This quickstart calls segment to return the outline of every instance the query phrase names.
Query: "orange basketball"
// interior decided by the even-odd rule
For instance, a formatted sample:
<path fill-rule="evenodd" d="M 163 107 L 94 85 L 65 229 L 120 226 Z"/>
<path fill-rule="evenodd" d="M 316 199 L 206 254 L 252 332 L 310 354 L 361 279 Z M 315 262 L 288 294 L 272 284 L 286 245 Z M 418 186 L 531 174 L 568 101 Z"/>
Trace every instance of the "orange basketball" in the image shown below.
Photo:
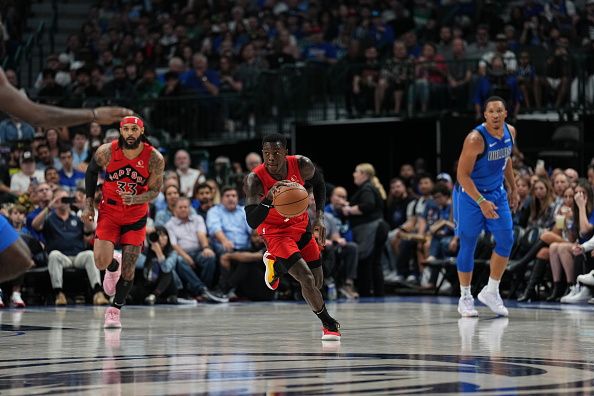
<path fill-rule="evenodd" d="M 289 186 L 283 186 L 279 188 L 273 199 L 274 208 L 283 216 L 289 218 L 297 216 L 303 213 L 307 210 L 309 202 L 307 190 L 299 183 L 293 183 Z"/>

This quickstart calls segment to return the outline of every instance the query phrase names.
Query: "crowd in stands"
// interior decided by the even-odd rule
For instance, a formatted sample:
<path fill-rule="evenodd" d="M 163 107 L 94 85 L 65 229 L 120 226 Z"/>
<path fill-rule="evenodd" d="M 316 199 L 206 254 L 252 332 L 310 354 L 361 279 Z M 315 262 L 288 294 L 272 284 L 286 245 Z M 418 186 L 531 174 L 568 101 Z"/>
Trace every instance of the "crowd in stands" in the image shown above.
<path fill-rule="evenodd" d="M 144 251 L 137 264 L 136 286 L 130 298 L 137 303 L 254 300 L 299 298 L 298 284 L 286 276 L 275 293 L 264 286 L 262 260 L 265 249 L 261 239 L 247 224 L 243 204 L 243 182 L 245 175 L 263 161 L 258 153 L 247 153 L 244 164 L 232 163 L 228 157 L 219 156 L 206 170 L 194 165 L 191 156 L 184 148 L 170 154 L 171 168 L 165 174 L 162 192 L 152 203 Z M 423 161 L 416 164 L 403 164 L 397 177 L 384 187 L 377 178 L 372 164 L 360 163 L 353 171 L 354 192 L 333 184 L 331 175 L 327 175 L 326 244 L 322 257 L 327 297 L 356 299 L 360 296 L 378 296 L 408 288 L 417 292 L 455 293 L 457 289 L 455 258 L 459 244 L 454 229 L 451 198 L 456 175 L 441 173 L 434 177 L 421 168 Z M 3 289 L 11 288 L 10 303 L 17 306 L 25 305 L 21 291 L 25 285 L 30 302 L 68 304 L 81 291 L 68 284 L 73 278 L 65 275 L 65 269 L 87 278 L 84 294 L 89 302 L 104 304 L 108 302 L 101 288 L 101 275 L 94 265 L 92 251 L 94 229 L 79 219 L 84 201 L 84 172 L 96 146 L 117 138 L 119 131 L 92 124 L 70 130 L 31 128 L 33 138 L 26 147 L 22 140 L 14 140 L 0 167 L 2 178 L 0 184 L 2 212 L 32 249 L 36 268 Z M 520 209 L 514 214 L 515 242 L 509 267 L 502 284 L 509 297 L 529 302 L 540 297 L 563 302 L 583 302 L 593 297 L 589 286 L 594 285 L 594 268 L 587 241 L 594 235 L 594 164 L 583 174 L 572 168 L 546 168 L 540 163 L 533 169 L 524 163 L 522 154 L 516 147 L 513 157 L 517 188 L 521 198 Z M 491 235 L 481 237 L 476 258 L 486 263 L 494 246 Z M 21 132 L 28 129 L 20 121 L 7 119 Z M 312 214 L 317 210 L 312 196 L 309 209 Z M 100 189 L 95 199 L 101 201 Z"/>
<path fill-rule="evenodd" d="M 243 1 L 102 1 L 92 8 L 80 32 L 69 37 L 67 48 L 47 57 L 45 68 L 26 93 L 48 103 L 79 106 L 105 102 L 132 106 L 159 128 L 184 135 L 188 133 L 180 123 L 178 98 L 194 97 L 192 108 L 201 116 L 189 123 L 194 129 L 223 127 L 232 131 L 236 123 L 251 126 L 258 111 L 272 111 L 268 102 L 255 100 L 257 93 L 275 97 L 276 84 L 261 86 L 262 75 L 289 67 L 308 67 L 309 78 L 327 86 L 330 73 L 344 76 L 339 87 L 349 115 L 402 113 L 408 106 L 427 112 L 454 103 L 457 110 L 480 113 L 480 104 L 488 95 L 497 94 L 509 99 L 511 120 L 523 109 L 560 108 L 574 102 L 591 103 L 594 79 L 594 1 L 557 0 L 512 2 L 432 1 L 421 0 L 376 2 L 275 0 Z M 285 277 L 276 293 L 264 287 L 262 258 L 265 249 L 261 239 L 247 226 L 243 205 L 243 177 L 262 161 L 259 153 L 248 153 L 243 164 L 219 156 L 207 169 L 184 150 L 171 153 L 162 193 L 152 204 L 145 249 L 137 265 L 136 285 L 130 299 L 137 303 L 285 299 L 299 298 L 298 284 Z M 435 177 L 408 163 L 401 166 L 400 175 L 383 188 L 371 163 L 361 163 L 352 171 L 356 192 L 332 184 L 332 175 L 328 175 L 327 236 L 323 257 L 327 298 L 370 296 L 405 287 L 418 291 L 456 292 L 455 259 L 458 243 L 453 231 L 451 196 L 455 174 L 441 173 Z M 93 231 L 78 218 L 84 201 L 84 172 L 96 147 L 118 138 L 118 129 L 103 129 L 96 123 L 76 128 L 38 129 L 9 116 L 0 122 L 0 199 L 3 213 L 31 247 L 37 268 L 5 287 L 4 302 L 23 307 L 23 286 L 30 301 L 63 305 L 73 302 L 73 281 L 64 270 L 85 272 L 88 302 L 107 304 L 91 253 Z M 590 299 L 594 278 L 588 244 L 581 251 L 575 242 L 586 243 L 592 236 L 594 170 L 529 168 L 516 148 L 513 161 L 523 205 L 514 218 L 516 243 L 502 287 L 511 297 L 530 302 L 545 292 L 551 301 L 580 302 Z M 493 245 L 489 235 L 483 236 L 476 259 L 488 259 Z M 12 84 L 21 88 L 13 69 L 5 71 Z M 233 100 L 217 101 L 226 94 L 235 95 Z M 33 272 L 48 275 L 33 278 Z"/>
<path fill-rule="evenodd" d="M 72 106 L 108 102 L 130 106 L 149 117 L 155 126 L 174 134 L 188 135 L 197 124 L 201 130 L 229 131 L 252 128 L 258 115 L 279 113 L 283 100 L 296 100 L 296 90 L 307 85 L 307 96 L 314 98 L 324 92 L 338 94 L 346 114 L 356 116 L 390 113 L 408 114 L 445 109 L 480 113 L 479 108 L 486 97 L 495 94 L 509 100 L 513 119 L 520 111 L 551 108 L 560 109 L 592 103 L 594 88 L 594 0 L 534 0 L 504 2 L 403 0 L 383 1 L 266 0 L 213 2 L 202 0 L 172 1 L 135 1 L 101 0 L 95 5 L 78 33 L 70 35 L 66 47 L 49 56 L 33 87 L 28 87 L 28 93 L 42 101 Z M 286 86 L 286 79 L 270 77 L 281 71 L 299 69 L 294 85 Z"/>

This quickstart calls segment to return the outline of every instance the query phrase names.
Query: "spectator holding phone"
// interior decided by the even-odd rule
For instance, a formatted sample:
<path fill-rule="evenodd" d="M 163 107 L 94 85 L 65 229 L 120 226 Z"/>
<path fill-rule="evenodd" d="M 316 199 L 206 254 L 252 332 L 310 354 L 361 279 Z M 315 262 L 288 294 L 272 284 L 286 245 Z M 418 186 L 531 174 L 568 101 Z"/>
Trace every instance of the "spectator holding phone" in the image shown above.
<path fill-rule="evenodd" d="M 46 241 L 46 249 L 49 255 L 48 260 L 48 268 L 52 286 L 55 292 L 55 305 L 60 306 L 68 304 L 63 289 L 63 269 L 70 267 L 85 269 L 91 286 L 94 292 L 93 305 L 107 305 L 108 301 L 102 291 L 99 270 L 95 267 L 93 251 L 86 248 L 84 241 L 85 236 L 93 235 L 92 223 L 83 223 L 81 219 L 71 212 L 71 205 L 75 201 L 74 197 L 70 197 L 65 189 L 58 189 L 54 195 L 54 198 L 49 205 L 36 216 L 32 223 L 34 229 L 42 231 Z"/>

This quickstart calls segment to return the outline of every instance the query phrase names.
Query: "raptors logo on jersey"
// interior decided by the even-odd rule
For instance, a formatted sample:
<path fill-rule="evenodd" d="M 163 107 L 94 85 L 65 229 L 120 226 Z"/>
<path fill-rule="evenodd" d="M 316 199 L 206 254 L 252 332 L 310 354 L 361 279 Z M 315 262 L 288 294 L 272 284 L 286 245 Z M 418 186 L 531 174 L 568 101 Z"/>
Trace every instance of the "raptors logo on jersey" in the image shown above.
<path fill-rule="evenodd" d="M 127 178 L 133 181 L 137 184 L 143 185 L 146 184 L 147 178 L 143 177 L 140 172 L 135 169 L 131 166 L 128 165 L 125 167 L 117 170 L 106 175 L 109 181 L 119 181 L 120 179 Z"/>

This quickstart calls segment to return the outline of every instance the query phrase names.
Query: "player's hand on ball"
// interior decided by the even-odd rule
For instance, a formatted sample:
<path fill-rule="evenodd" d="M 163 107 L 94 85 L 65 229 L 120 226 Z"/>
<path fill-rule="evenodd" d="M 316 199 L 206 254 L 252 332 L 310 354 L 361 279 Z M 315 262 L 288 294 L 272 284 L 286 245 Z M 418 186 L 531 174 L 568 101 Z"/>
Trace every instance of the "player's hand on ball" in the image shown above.
<path fill-rule="evenodd" d="M 484 200 L 486 201 L 481 202 L 480 207 L 483 214 L 487 219 L 496 219 L 500 217 L 497 213 L 497 206 L 494 205 L 494 203 L 488 200 Z"/>
<path fill-rule="evenodd" d="M 267 199 L 273 200 L 278 191 L 281 187 L 291 186 L 294 182 L 287 180 L 280 180 L 275 183 L 270 189 L 267 195 Z"/>

